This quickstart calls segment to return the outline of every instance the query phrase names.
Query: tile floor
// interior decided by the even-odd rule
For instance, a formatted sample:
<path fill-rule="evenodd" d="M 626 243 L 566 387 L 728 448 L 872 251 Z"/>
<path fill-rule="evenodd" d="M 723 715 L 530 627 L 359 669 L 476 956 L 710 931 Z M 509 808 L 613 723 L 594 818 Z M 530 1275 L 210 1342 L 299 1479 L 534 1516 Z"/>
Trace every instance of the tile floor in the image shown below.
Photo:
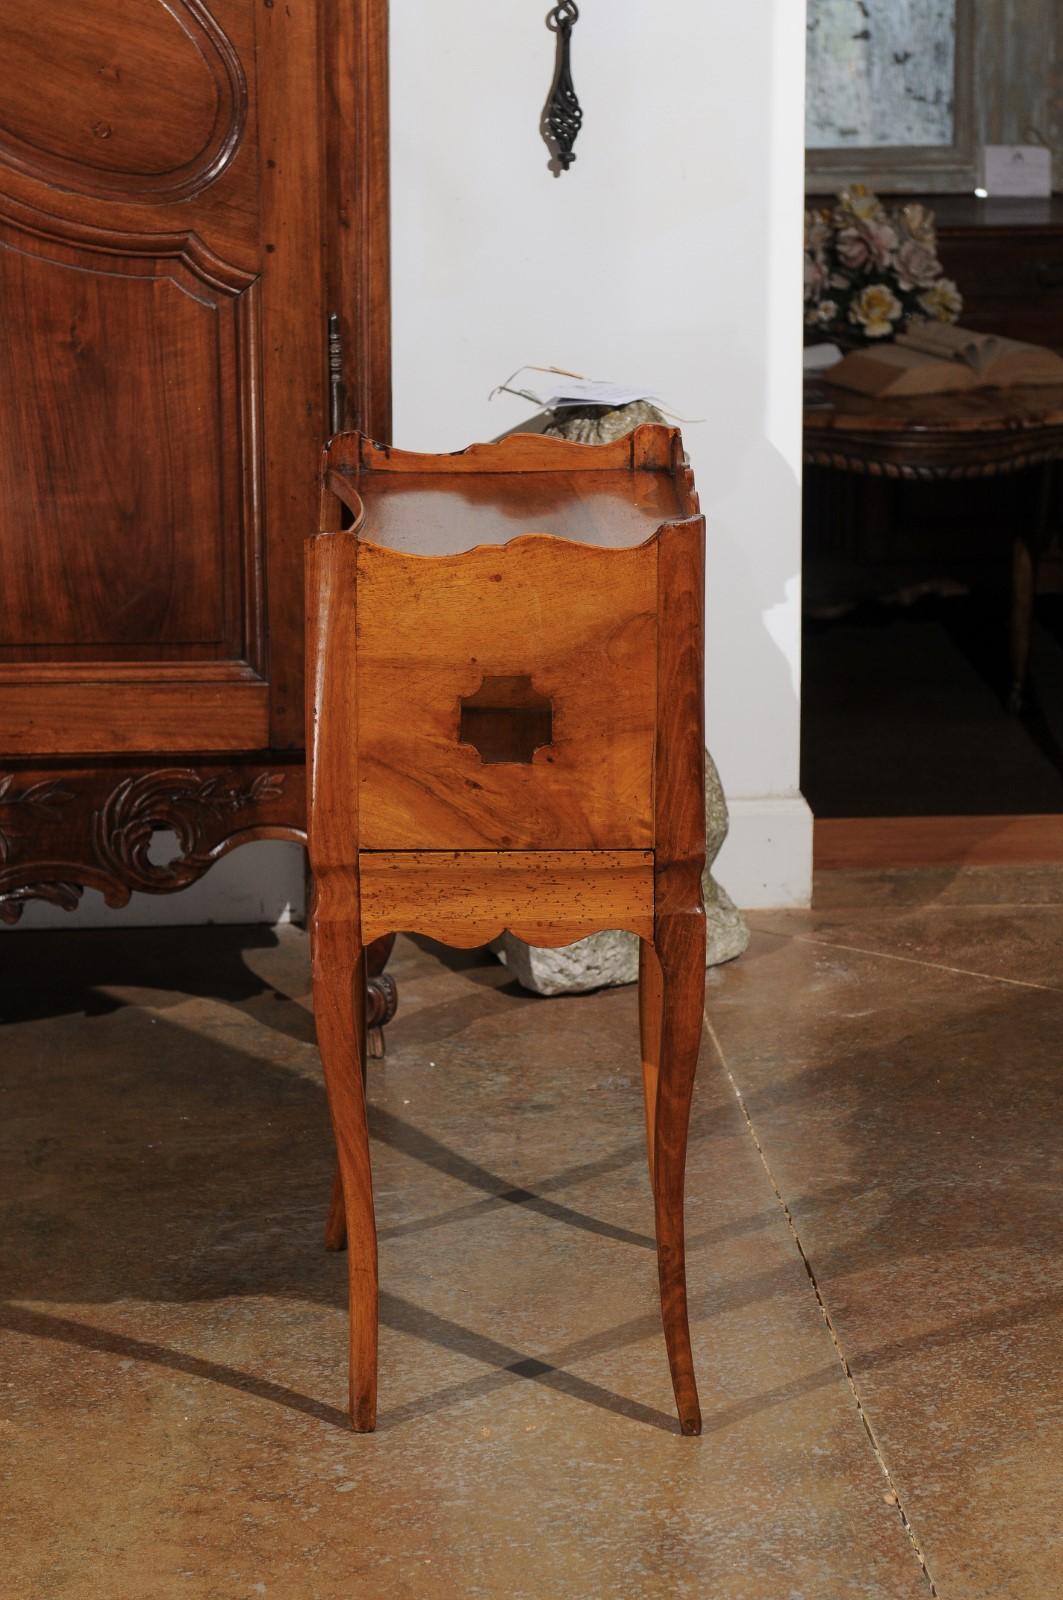
<path fill-rule="evenodd" d="M 1048 1600 L 1063 1593 L 1063 1281 L 1060 1212 L 1063 890 L 1058 876 L 983 874 L 831 875 L 812 913 L 756 913 L 750 953 L 709 978 L 709 1016 L 691 1134 L 688 1213 L 693 1328 L 706 1426 L 700 1441 L 678 1436 L 659 1330 L 631 990 L 546 1002 L 520 992 L 490 959 L 403 942 L 394 963 L 402 1009 L 370 1081 L 384 1298 L 380 1432 L 357 1438 L 345 1427 L 344 1261 L 319 1246 L 332 1159 L 309 1005 L 306 938 L 296 929 L 6 934 L 0 971 L 0 1201 L 4 1214 L 0 1307 L 0 1594 L 4 1600 L 449 1600 L 895 1600 Z"/>

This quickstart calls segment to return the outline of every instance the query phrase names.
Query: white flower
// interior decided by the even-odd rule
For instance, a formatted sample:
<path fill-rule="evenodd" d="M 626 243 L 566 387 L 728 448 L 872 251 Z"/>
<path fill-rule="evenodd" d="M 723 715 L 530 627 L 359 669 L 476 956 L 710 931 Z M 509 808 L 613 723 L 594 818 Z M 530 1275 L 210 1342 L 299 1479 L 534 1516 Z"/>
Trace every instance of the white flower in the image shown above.
<path fill-rule="evenodd" d="M 856 221 L 865 223 L 885 220 L 886 214 L 883 204 L 877 195 L 863 184 L 856 183 L 840 193 L 838 211 Z"/>
<path fill-rule="evenodd" d="M 956 322 L 963 308 L 963 300 L 955 282 L 942 276 L 918 297 L 918 303 L 932 319 L 944 322 Z"/>
<path fill-rule="evenodd" d="M 894 332 L 894 324 L 902 315 L 903 307 L 888 285 L 881 283 L 867 285 L 850 307 L 849 319 L 862 325 L 868 339 L 888 337 Z"/>
<path fill-rule="evenodd" d="M 821 325 L 829 325 L 837 319 L 840 309 L 836 301 L 826 299 L 820 301 L 815 313 L 815 318 Z"/>

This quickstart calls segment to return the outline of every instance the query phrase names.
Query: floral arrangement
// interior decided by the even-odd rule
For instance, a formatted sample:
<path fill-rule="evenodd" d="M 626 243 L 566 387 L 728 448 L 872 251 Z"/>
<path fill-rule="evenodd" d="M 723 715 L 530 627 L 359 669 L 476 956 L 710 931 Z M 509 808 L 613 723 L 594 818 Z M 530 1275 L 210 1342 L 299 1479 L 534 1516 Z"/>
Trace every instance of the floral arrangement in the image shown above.
<path fill-rule="evenodd" d="M 934 213 L 918 203 L 906 203 L 890 214 L 877 196 L 861 184 L 841 191 L 833 208 L 805 212 L 804 296 L 806 325 L 833 336 L 872 340 L 889 338 L 921 319 L 955 323 L 962 309 L 962 298 L 956 284 L 945 276 L 938 256 Z"/>

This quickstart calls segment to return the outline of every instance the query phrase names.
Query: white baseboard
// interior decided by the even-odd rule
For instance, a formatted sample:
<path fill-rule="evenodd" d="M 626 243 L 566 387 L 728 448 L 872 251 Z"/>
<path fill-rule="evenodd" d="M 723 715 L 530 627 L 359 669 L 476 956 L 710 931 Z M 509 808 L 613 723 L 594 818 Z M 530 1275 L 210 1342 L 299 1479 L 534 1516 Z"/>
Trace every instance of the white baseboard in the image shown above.
<path fill-rule="evenodd" d="M 807 906 L 811 903 L 813 815 L 801 794 L 780 797 L 728 798 L 730 825 L 728 837 L 713 868 L 714 877 L 725 887 L 740 908 Z"/>
<path fill-rule="evenodd" d="M 86 890 L 77 909 L 69 913 L 40 901 L 30 901 L 25 908 L 17 929 L 107 928 L 220 924 L 277 924 L 303 916 L 305 850 L 299 845 L 275 841 L 258 841 L 232 850 L 191 887 L 173 894 L 154 895 L 135 892 L 125 907 L 110 909 L 98 891 Z"/>

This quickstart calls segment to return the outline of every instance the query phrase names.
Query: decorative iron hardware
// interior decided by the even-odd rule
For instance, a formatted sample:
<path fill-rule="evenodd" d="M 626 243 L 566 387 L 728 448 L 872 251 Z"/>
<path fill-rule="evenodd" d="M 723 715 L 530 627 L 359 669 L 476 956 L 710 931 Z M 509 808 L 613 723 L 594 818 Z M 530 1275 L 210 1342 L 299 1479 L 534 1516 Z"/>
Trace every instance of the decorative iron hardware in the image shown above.
<path fill-rule="evenodd" d="M 330 313 L 328 317 L 329 422 L 330 434 L 336 434 L 343 430 L 345 420 L 346 398 L 343 371 L 342 333 L 338 314 Z"/>
<path fill-rule="evenodd" d="M 561 170 L 568 170 L 574 160 L 573 145 L 582 125 L 583 113 L 574 88 L 571 75 L 570 43 L 572 27 L 579 18 L 579 10 L 575 0 L 561 0 L 547 15 L 547 26 L 558 35 L 556 72 L 543 115 L 542 127 L 543 135 L 551 149 L 554 159 Z"/>

